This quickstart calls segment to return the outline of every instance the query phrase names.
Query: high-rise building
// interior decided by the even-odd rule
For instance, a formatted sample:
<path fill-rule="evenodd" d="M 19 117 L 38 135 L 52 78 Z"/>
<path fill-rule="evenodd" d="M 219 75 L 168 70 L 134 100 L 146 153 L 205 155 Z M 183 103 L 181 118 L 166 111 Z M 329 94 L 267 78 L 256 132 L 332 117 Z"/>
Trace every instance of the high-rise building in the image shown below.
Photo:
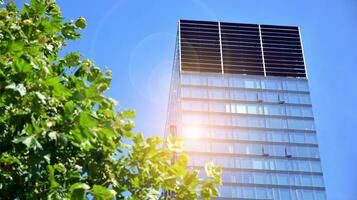
<path fill-rule="evenodd" d="M 173 134 L 183 138 L 186 152 L 190 155 L 190 167 L 201 169 L 207 163 L 211 161 L 223 167 L 223 186 L 219 187 L 221 199 L 326 200 L 325 189 L 308 83 L 307 74 L 299 28 L 292 26 L 285 26 L 179 20 L 177 40 L 172 76 L 165 134 Z"/>

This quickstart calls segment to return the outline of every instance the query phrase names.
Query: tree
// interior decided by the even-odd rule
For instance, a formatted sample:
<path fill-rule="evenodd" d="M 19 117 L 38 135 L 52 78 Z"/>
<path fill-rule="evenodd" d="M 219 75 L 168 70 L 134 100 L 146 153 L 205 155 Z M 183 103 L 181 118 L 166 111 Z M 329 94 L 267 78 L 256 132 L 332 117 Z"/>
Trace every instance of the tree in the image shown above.
<path fill-rule="evenodd" d="M 24 4 L 20 11 L 12 1 L 1 5 L 0 14 L 0 159 L 0 197 L 6 199 L 85 199 L 91 196 L 95 199 L 191 199 L 203 198 L 207 199 L 219 193 L 215 187 L 221 183 L 221 168 L 210 163 L 205 166 L 206 177 L 199 178 L 197 170 L 187 170 L 188 156 L 184 154 L 179 154 L 176 163 L 171 162 L 174 154 L 180 152 L 182 143 L 176 138 L 169 137 L 167 145 L 158 137 L 143 138 L 142 134 L 134 134 L 132 130 L 134 125 L 133 119 L 136 114 L 132 111 L 115 111 L 116 102 L 102 93 L 109 89 L 111 78 L 111 71 L 104 72 L 88 59 L 83 59 L 79 52 L 68 53 L 61 57 L 59 53 L 66 45 L 66 41 L 80 38 L 79 30 L 86 28 L 86 21 L 82 16 L 74 21 L 64 22 L 58 5 L 52 0 L 31 0 L 30 4 Z"/>

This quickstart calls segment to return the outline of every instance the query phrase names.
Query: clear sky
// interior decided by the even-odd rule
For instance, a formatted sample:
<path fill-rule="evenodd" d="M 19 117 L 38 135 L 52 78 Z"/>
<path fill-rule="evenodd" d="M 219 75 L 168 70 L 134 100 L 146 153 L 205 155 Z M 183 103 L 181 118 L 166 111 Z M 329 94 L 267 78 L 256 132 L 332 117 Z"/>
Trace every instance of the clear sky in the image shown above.
<path fill-rule="evenodd" d="M 168 92 L 177 28 L 178 19 L 190 19 L 284 25 L 297 25 L 301 28 L 313 105 L 317 128 L 328 199 L 333 200 L 353 200 L 357 199 L 357 94 L 357 0 L 351 0 L 289 0 L 169 0 L 58 0 L 64 15 L 67 20 L 83 16 L 87 19 L 88 27 L 83 33 L 83 39 L 69 45 L 71 50 L 82 52 L 101 66 L 107 65 L 113 72 L 113 80 L 111 89 L 108 95 L 120 101 L 121 108 L 131 108 L 137 110 L 136 129 L 142 131 L 146 135 L 158 134 L 162 137 L 168 98 Z M 20 4 L 25 0 L 14 0 Z"/>

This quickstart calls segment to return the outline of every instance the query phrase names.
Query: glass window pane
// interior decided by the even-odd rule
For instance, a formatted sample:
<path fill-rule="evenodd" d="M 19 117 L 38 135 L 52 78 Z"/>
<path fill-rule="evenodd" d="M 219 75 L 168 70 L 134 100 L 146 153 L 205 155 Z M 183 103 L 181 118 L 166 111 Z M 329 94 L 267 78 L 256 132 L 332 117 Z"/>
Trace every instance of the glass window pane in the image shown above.
<path fill-rule="evenodd" d="M 255 88 L 255 84 L 253 80 L 244 80 L 245 89 L 246 88 Z"/>
<path fill-rule="evenodd" d="M 247 113 L 246 106 L 244 105 L 236 104 L 235 106 L 237 114 L 238 113 L 245 113 L 243 114 Z"/>
<path fill-rule="evenodd" d="M 315 200 L 326 200 L 326 197 L 325 192 L 321 191 L 315 191 Z"/>
<path fill-rule="evenodd" d="M 313 186 L 311 176 L 306 175 L 302 175 L 301 178 L 301 182 L 303 186 Z"/>
<path fill-rule="evenodd" d="M 321 172 L 322 170 L 321 171 L 321 166 L 320 162 L 316 161 L 312 161 L 311 164 L 311 171 L 314 172 Z"/>
<path fill-rule="evenodd" d="M 303 193 L 304 198 L 302 199 L 307 200 L 314 200 L 313 196 L 313 192 L 312 191 L 304 190 Z"/>
<path fill-rule="evenodd" d="M 277 174 L 278 182 L 279 185 L 288 185 L 289 183 L 289 179 L 288 175 L 284 174 Z"/>
<path fill-rule="evenodd" d="M 313 186 L 320 187 L 324 187 L 324 182 L 322 177 L 320 176 L 314 176 L 313 179 Z"/>

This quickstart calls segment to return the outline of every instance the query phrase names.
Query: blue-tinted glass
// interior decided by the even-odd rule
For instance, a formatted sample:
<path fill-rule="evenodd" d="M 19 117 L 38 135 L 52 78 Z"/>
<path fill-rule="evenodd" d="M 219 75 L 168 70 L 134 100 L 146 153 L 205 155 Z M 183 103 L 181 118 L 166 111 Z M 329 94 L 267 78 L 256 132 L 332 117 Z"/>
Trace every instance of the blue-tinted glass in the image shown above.
<path fill-rule="evenodd" d="M 323 178 L 320 176 L 314 176 L 313 179 L 313 186 L 320 187 L 324 187 L 324 185 Z"/>
<path fill-rule="evenodd" d="M 309 162 L 307 161 L 299 161 L 299 167 L 300 171 L 302 171 L 309 172 L 310 170 Z"/>
<path fill-rule="evenodd" d="M 287 189 L 280 189 L 280 199 L 283 200 L 289 200 L 290 198 L 290 191 Z"/>
<path fill-rule="evenodd" d="M 311 176 L 306 175 L 302 175 L 301 178 L 301 182 L 303 186 L 314 186 L 312 184 L 312 180 Z"/>
<path fill-rule="evenodd" d="M 311 164 L 311 171 L 314 172 L 321 172 L 321 166 L 320 162 L 316 161 L 312 161 Z"/>
<path fill-rule="evenodd" d="M 288 185 L 289 183 L 289 179 L 288 175 L 284 174 L 278 174 L 277 176 L 278 180 L 278 184 L 281 185 Z"/>
<path fill-rule="evenodd" d="M 253 160 L 253 169 L 264 169 L 263 164 L 264 163 L 260 160 Z"/>
<path fill-rule="evenodd" d="M 250 199 L 254 198 L 255 194 L 254 196 L 254 189 L 252 188 L 244 187 L 243 190 L 243 197 L 246 198 L 252 198 Z"/>
<path fill-rule="evenodd" d="M 303 199 L 306 200 L 314 200 L 313 193 L 314 192 L 306 190 L 304 191 L 303 192 Z"/>
<path fill-rule="evenodd" d="M 325 192 L 321 191 L 315 191 L 315 200 L 326 200 L 326 197 Z"/>
<path fill-rule="evenodd" d="M 256 198 L 259 199 L 267 199 L 268 198 L 267 195 L 266 189 L 261 188 L 257 188 L 256 191 Z"/>

